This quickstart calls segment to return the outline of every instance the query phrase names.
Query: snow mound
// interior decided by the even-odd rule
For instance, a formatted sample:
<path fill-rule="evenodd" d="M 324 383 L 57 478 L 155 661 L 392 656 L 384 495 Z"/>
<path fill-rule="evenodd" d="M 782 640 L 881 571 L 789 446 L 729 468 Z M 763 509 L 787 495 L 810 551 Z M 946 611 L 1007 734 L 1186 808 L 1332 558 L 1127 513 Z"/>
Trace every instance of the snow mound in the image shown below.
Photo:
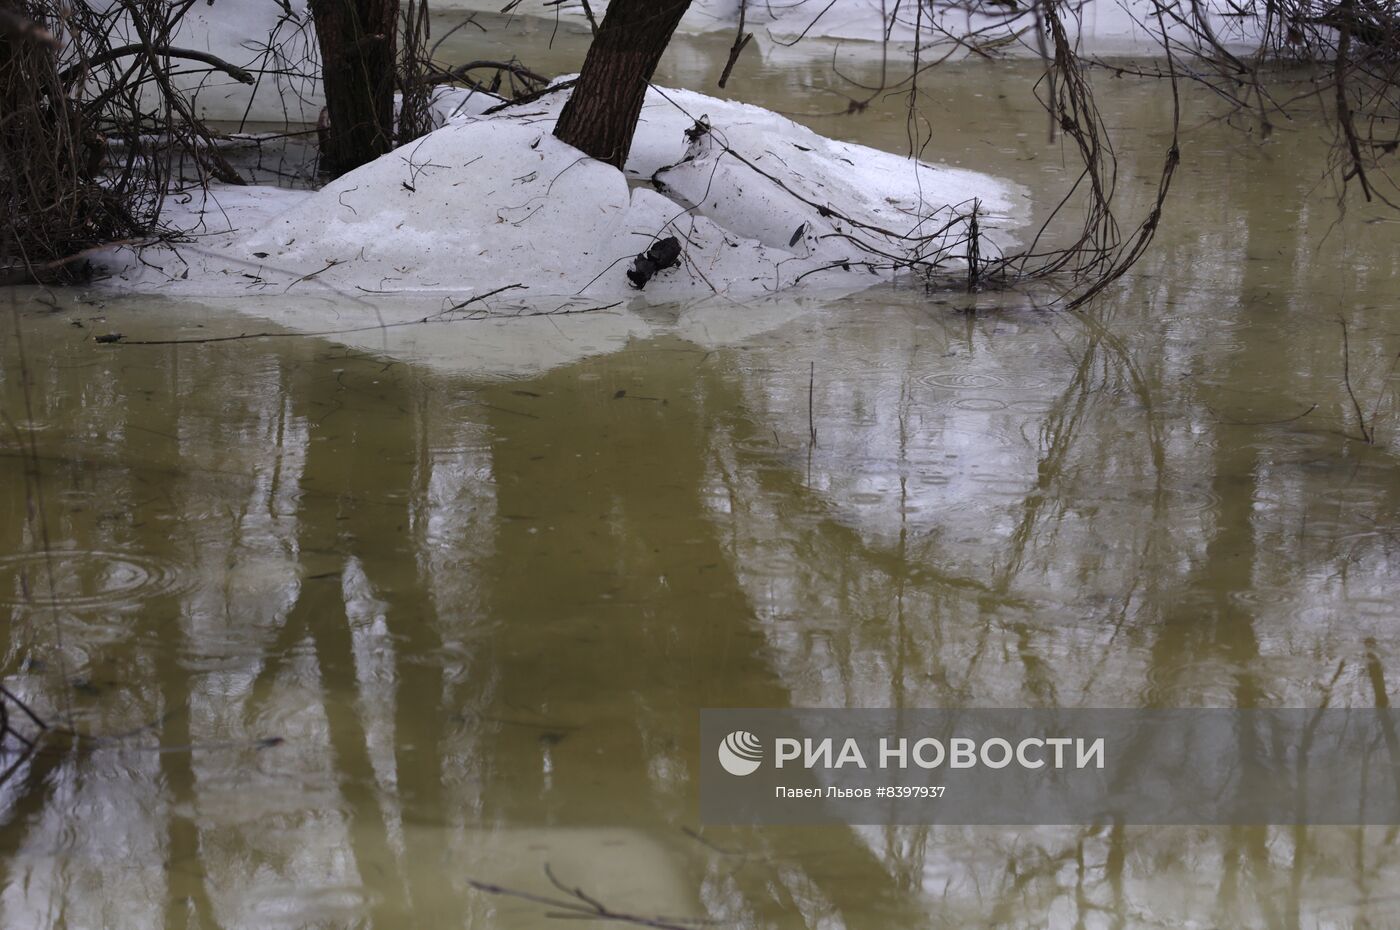
<path fill-rule="evenodd" d="M 966 217 L 977 208 L 983 256 L 1014 245 L 1012 231 L 1027 221 L 1029 194 L 1018 185 L 976 171 L 931 164 L 863 146 L 832 140 L 772 111 L 687 90 L 657 88 L 649 91 L 626 168 L 629 177 L 650 182 L 674 200 L 736 235 L 818 261 L 931 261 L 959 244 L 966 234 Z M 506 110 L 495 118 L 524 119 L 552 125 L 568 96 L 560 92 L 531 105 L 519 117 Z"/>
<path fill-rule="evenodd" d="M 740 243 L 705 218 L 690 218 L 670 200 L 653 191 L 630 188 L 623 174 L 556 140 L 545 127 L 514 120 L 470 120 L 453 123 L 339 179 L 232 246 L 302 276 L 316 272 L 321 283 L 372 292 L 487 292 L 509 287 L 517 298 L 616 298 L 629 294 L 625 263 L 663 234 L 685 233 L 688 268 L 659 276 L 648 291 L 662 298 L 691 294 L 709 272 L 727 287 L 770 276 L 777 259 L 757 243 Z"/>
<path fill-rule="evenodd" d="M 633 258 L 659 239 L 674 235 L 682 245 L 681 265 L 655 275 L 641 295 L 652 303 L 753 297 L 792 288 L 850 292 L 879 281 L 869 273 L 912 262 L 960 262 L 967 215 L 976 201 L 984 255 L 1011 243 L 1011 230 L 1026 220 L 1027 196 L 1017 185 L 975 172 L 940 167 L 825 138 L 775 113 L 690 92 L 658 89 L 647 100 L 626 174 L 586 157 L 551 134 L 564 93 L 487 115 L 489 97 L 443 97 L 437 110 L 445 126 L 309 194 L 264 189 L 216 190 L 210 205 L 194 201 L 184 208 L 205 234 L 192 246 L 149 250 L 116 268 L 118 287 L 214 297 L 238 293 L 439 296 L 444 313 L 477 312 L 502 305 L 558 312 L 637 298 L 626 274 Z"/>
<path fill-rule="evenodd" d="M 727 229 L 772 247 L 802 248 L 809 252 L 869 259 L 883 255 L 916 262 L 956 248 L 967 232 L 964 217 L 977 209 L 980 228 L 990 231 L 983 248 L 1007 247 L 1013 241 L 1005 232 L 1024 220 L 1025 195 L 1014 186 L 975 171 L 935 165 L 824 137 L 786 118 L 758 107 L 721 101 L 690 91 L 666 91 L 643 112 L 645 121 L 676 126 L 675 114 L 695 114 L 701 126 L 680 159 L 652 174 L 665 189 Z M 686 137 L 683 130 L 648 133 L 659 140 Z"/>

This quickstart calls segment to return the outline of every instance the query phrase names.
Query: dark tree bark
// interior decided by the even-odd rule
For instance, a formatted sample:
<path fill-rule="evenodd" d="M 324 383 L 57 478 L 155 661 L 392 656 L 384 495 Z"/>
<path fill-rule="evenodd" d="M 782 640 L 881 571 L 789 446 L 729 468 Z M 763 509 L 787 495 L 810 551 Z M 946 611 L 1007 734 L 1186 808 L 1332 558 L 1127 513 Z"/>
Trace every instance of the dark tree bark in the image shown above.
<path fill-rule="evenodd" d="M 309 0 L 320 47 L 328 126 L 322 136 L 322 169 L 339 176 L 393 149 L 393 100 L 399 0 Z"/>
<path fill-rule="evenodd" d="M 621 169 L 627 158 L 648 85 L 662 54 L 692 0 L 612 0 L 590 47 L 577 82 L 555 128 L 555 136 L 591 156 Z"/>

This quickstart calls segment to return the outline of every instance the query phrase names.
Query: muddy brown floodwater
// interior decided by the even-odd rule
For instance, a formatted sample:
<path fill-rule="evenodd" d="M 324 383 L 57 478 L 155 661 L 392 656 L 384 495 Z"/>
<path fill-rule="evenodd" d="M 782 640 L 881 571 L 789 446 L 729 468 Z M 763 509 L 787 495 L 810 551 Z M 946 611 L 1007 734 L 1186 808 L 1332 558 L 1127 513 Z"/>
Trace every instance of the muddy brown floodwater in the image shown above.
<path fill-rule="evenodd" d="M 1178 184 L 1153 251 L 1083 317 L 1035 309 L 1025 295 L 934 293 L 907 285 L 706 318 L 668 307 L 631 308 L 612 320 L 527 321 L 514 344 L 473 354 L 471 323 L 452 324 L 454 337 L 365 335 L 350 343 L 296 336 L 185 346 L 95 345 L 93 334 L 119 330 L 131 338 L 230 334 L 267 327 L 235 312 L 85 291 L 14 294 L 34 411 L 24 414 L 19 347 L 5 307 L 3 409 L 37 448 L 52 561 L 53 591 L 27 515 L 23 458 L 8 427 L 0 451 L 0 602 L 6 682 L 92 739 L 50 742 L 0 792 L 0 927 L 552 927 L 551 907 L 477 891 L 472 880 L 554 895 L 542 867 L 620 911 L 758 928 L 1386 926 L 1399 922 L 1400 841 L 1391 830 L 1350 828 L 703 828 L 697 822 L 697 709 L 707 706 L 1374 706 L 1400 673 L 1400 408 L 1392 362 L 1400 348 L 1400 215 L 1352 202 L 1343 216 L 1322 173 L 1327 130 L 1299 120 L 1261 144 L 1216 120 L 1208 97 L 1190 91 Z M 1052 203 L 1072 170 L 1029 92 L 1033 67 L 975 61 L 925 75 L 932 157 L 1012 177 Z M 843 117 L 827 51 L 744 60 L 732 93 L 798 115 L 819 130 L 898 151 L 907 143 L 901 97 Z M 1122 188 L 1139 201 L 1155 186 L 1169 104 L 1165 86 L 1100 74 L 1103 110 L 1119 131 Z M 729 39 L 679 43 L 664 80 L 711 87 Z M 561 71 L 580 46 L 537 29 L 513 41 Z M 1343 380 L 1340 314 L 1350 327 L 1352 383 L 1378 442 L 1363 444 Z"/>

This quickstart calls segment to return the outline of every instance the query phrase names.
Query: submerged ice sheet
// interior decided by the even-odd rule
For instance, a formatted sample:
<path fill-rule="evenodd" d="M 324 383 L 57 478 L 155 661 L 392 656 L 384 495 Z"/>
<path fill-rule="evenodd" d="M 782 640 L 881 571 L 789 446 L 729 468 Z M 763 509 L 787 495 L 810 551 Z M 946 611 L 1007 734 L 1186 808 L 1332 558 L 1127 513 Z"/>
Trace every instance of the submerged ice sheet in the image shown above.
<path fill-rule="evenodd" d="M 843 43 L 842 56 L 878 57 L 889 51 L 902 56 L 915 47 L 962 55 L 973 45 L 1007 54 L 1037 55 L 1033 6 L 1010 3 L 898 3 L 886 0 L 770 0 L 752 4 L 741 0 L 693 0 L 677 32 L 693 35 L 734 31 L 743 8 L 744 28 L 752 33 L 764 57 L 788 58 L 788 49 L 801 43 L 810 46 Z M 1083 52 L 1103 55 L 1159 55 L 1157 9 L 1149 0 L 1085 0 L 1063 7 L 1067 28 Z M 1237 9 L 1224 3 L 1205 2 L 1188 8 L 1226 46 L 1245 47 L 1259 42 L 1259 29 Z M 580 0 L 525 0 L 509 6 L 511 14 L 565 22 L 583 30 L 589 28 L 584 5 Z M 508 5 L 502 0 L 442 0 L 433 7 L 442 12 L 496 13 Z M 1188 40 L 1199 24 L 1173 21 L 1168 15 L 1166 27 L 1175 39 Z M 595 19 L 605 13 L 607 0 L 590 0 Z"/>
<path fill-rule="evenodd" d="M 887 0 L 774 0 L 746 4 L 738 0 L 694 0 L 676 32 L 683 38 L 724 44 L 737 27 L 744 6 L 744 28 L 755 37 L 748 56 L 761 56 L 767 67 L 806 66 L 815 61 L 912 63 L 915 47 L 922 58 L 967 56 L 974 45 L 984 54 L 1038 58 L 1037 24 L 1031 4 L 895 3 Z M 323 105 L 315 31 L 304 0 L 214 0 L 192 6 L 179 27 L 174 44 L 209 52 L 258 76 L 254 85 L 243 84 L 222 72 L 191 63 L 179 69 L 175 82 L 191 94 L 195 113 L 207 120 L 314 123 Z M 591 29 L 581 1 L 440 0 L 431 7 L 446 31 L 466 17 L 538 69 L 542 55 L 520 36 L 545 31 L 552 39 L 560 28 L 580 39 Z M 1064 8 L 1069 35 L 1084 54 L 1106 56 L 1160 56 L 1157 10 L 1148 0 L 1084 0 Z M 1225 47 L 1242 51 L 1258 49 L 1264 34 L 1260 22 L 1219 0 L 1190 6 L 1194 22 L 1165 20 L 1173 39 L 1191 45 L 1202 27 Z M 112 29 L 134 42 L 138 39 L 128 22 L 118 16 Z M 556 67 L 572 69 L 581 63 L 581 51 Z M 606 12 L 606 0 L 591 0 L 595 18 Z M 483 57 L 474 52 L 445 64 Z"/>

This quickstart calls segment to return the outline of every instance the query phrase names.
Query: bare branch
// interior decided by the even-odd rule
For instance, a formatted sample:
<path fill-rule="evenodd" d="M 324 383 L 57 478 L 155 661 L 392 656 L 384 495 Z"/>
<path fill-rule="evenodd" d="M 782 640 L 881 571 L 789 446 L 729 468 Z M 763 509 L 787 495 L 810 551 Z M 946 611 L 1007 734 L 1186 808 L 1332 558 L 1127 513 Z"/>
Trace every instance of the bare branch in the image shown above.
<path fill-rule="evenodd" d="M 253 85 L 257 82 L 250 72 L 207 52 L 164 45 L 156 45 L 148 50 L 144 44 L 135 43 L 105 50 L 85 61 L 64 70 L 59 76 L 66 85 L 81 74 L 123 57 L 150 52 L 155 56 L 199 61 L 227 74 L 243 84 Z"/>
<path fill-rule="evenodd" d="M 739 13 L 734 43 L 729 52 L 727 60 L 718 82 L 719 88 L 725 88 L 731 73 L 741 53 L 753 38 L 753 33 L 745 32 L 747 4 L 747 0 L 740 0 Z"/>

